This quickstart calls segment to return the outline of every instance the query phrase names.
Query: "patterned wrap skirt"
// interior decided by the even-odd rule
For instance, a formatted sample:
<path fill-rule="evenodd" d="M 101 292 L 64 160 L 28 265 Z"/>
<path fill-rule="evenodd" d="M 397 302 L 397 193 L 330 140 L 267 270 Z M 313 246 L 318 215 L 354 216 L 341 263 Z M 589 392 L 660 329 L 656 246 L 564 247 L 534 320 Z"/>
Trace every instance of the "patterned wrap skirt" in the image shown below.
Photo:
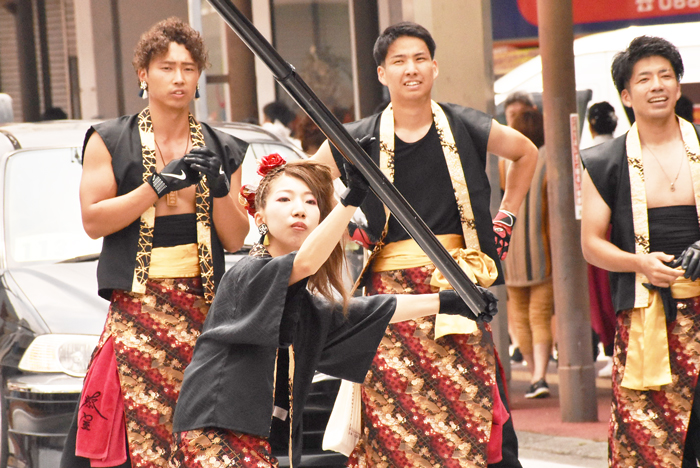
<path fill-rule="evenodd" d="M 479 467 L 487 467 L 487 445 L 490 436 L 493 407 L 493 392 L 496 385 L 494 347 L 490 329 L 487 324 L 479 324 L 478 331 L 470 335 L 448 335 L 434 340 L 434 315 L 420 319 L 390 324 L 376 354 L 362 389 L 363 432 L 356 448 L 349 458 L 347 466 L 352 468 Z M 374 273 L 369 276 L 367 294 L 424 294 L 437 292 L 428 284 L 435 266 L 430 266 Z"/>
<path fill-rule="evenodd" d="M 670 363 L 673 382 L 657 391 L 639 391 L 621 387 L 627 356 L 626 352 L 629 339 L 630 319 L 630 310 L 618 313 L 613 362 L 612 382 L 613 386 L 612 412 L 609 433 L 609 466 L 614 468 L 633 467 L 648 467 L 681 468 L 685 443 L 700 364 L 700 297 L 677 301 L 678 308 L 677 319 L 667 325 Z"/>
<path fill-rule="evenodd" d="M 129 456 L 133 467 L 167 467 L 173 440 L 172 433 L 172 420 L 185 369 L 189 363 L 209 307 L 205 302 L 200 278 L 184 278 L 180 279 L 153 279 L 148 281 L 144 295 L 117 290 L 113 292 L 106 324 L 98 346 L 99 350 L 112 336 L 124 408 Z"/>
<path fill-rule="evenodd" d="M 271 456 L 271 447 L 267 440 L 263 438 L 217 428 L 206 428 L 199 430 L 187 431 L 173 435 L 175 440 L 170 462 L 170 468 L 224 468 L 228 467 L 245 468 L 275 468 L 279 467 L 277 459 Z"/>

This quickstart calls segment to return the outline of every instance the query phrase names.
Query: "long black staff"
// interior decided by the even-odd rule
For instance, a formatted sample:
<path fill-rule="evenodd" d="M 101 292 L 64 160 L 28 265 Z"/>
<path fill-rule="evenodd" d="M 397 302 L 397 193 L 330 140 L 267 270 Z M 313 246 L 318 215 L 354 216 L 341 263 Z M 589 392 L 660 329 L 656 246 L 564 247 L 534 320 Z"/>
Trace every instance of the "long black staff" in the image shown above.
<path fill-rule="evenodd" d="M 230 0 L 208 0 L 240 38 L 270 69 L 278 82 L 310 117 L 347 160 L 351 161 L 360 171 L 368 181 L 372 190 L 383 202 L 446 278 L 458 294 L 473 311 L 485 312 L 486 304 L 478 290 L 421 218 L 353 138 L 347 132 L 343 126 L 296 73 L 293 66 L 285 61 L 273 47 L 235 6 Z"/>

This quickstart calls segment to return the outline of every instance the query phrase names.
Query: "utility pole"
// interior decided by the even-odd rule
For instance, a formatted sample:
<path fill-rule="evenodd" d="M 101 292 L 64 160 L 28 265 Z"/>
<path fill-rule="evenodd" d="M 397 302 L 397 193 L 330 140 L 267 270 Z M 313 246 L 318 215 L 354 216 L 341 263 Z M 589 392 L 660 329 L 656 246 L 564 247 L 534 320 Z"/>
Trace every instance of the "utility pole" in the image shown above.
<path fill-rule="evenodd" d="M 17 39 L 19 46 L 17 51 L 20 51 L 19 66 L 19 71 L 21 87 L 22 116 L 22 120 L 28 122 L 39 121 L 41 116 L 40 109 L 40 100 L 34 30 L 33 5 L 32 1 L 21 1 L 16 3 L 16 25 Z"/>
<path fill-rule="evenodd" d="M 584 422 L 597 421 L 597 403 L 592 352 L 591 325 L 587 289 L 581 285 L 587 285 L 586 264 L 582 256 L 580 240 L 580 222 L 575 219 L 570 115 L 576 112 L 576 95 L 573 46 L 573 23 L 572 0 L 537 0 L 538 20 L 543 82 L 543 106 L 546 148 L 547 180 L 552 259 L 555 317 L 557 327 L 559 388 L 562 419 L 566 422 Z"/>

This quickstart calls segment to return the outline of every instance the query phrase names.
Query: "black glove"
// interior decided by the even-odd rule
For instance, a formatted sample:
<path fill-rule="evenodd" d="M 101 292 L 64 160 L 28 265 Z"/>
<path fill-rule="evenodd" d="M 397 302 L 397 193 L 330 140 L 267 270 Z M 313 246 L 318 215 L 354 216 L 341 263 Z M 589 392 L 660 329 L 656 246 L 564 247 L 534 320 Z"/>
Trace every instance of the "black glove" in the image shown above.
<path fill-rule="evenodd" d="M 355 140 L 362 148 L 369 156 L 371 153 L 371 149 L 372 145 L 376 140 L 376 138 L 372 136 L 368 135 L 365 136 L 361 138 L 356 138 Z"/>
<path fill-rule="evenodd" d="M 206 175 L 209 182 L 210 191 L 213 197 L 220 198 L 228 195 L 230 190 L 230 175 L 225 173 L 221 157 L 206 147 L 194 147 L 183 159 L 189 164 L 192 169 L 199 171 L 202 175 Z"/>
<path fill-rule="evenodd" d="M 700 241 L 697 241 L 684 250 L 680 255 L 668 264 L 671 268 L 676 268 L 679 266 L 685 270 L 684 277 L 694 281 L 700 278 Z"/>
<path fill-rule="evenodd" d="M 352 206 L 359 207 L 364 200 L 369 190 L 369 184 L 359 170 L 352 164 L 344 160 L 344 170 L 346 174 L 347 188 L 340 198 L 341 203 L 345 206 Z"/>
<path fill-rule="evenodd" d="M 160 172 L 153 175 L 147 180 L 158 196 L 160 198 L 170 192 L 180 190 L 199 182 L 200 176 L 196 170 L 191 169 L 189 165 L 184 161 L 184 157 L 170 161 Z"/>
<path fill-rule="evenodd" d="M 476 286 L 481 293 L 483 298 L 487 304 L 485 312 L 477 316 L 466 304 L 454 290 L 443 290 L 439 292 L 439 313 L 463 316 L 477 322 L 490 322 L 498 311 L 497 306 L 498 299 L 487 289 L 479 286 Z"/>

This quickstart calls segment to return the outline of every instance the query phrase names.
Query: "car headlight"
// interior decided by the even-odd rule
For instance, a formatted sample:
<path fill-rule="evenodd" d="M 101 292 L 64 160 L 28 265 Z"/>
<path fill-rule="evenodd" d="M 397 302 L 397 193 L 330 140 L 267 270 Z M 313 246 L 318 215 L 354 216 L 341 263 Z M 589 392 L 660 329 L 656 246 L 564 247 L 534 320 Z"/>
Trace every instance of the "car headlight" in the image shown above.
<path fill-rule="evenodd" d="M 32 372 L 62 372 L 75 377 L 82 377 L 86 375 L 92 353 L 99 340 L 99 335 L 71 335 L 47 334 L 36 337 L 25 352 L 19 364 L 19 369 Z"/>

